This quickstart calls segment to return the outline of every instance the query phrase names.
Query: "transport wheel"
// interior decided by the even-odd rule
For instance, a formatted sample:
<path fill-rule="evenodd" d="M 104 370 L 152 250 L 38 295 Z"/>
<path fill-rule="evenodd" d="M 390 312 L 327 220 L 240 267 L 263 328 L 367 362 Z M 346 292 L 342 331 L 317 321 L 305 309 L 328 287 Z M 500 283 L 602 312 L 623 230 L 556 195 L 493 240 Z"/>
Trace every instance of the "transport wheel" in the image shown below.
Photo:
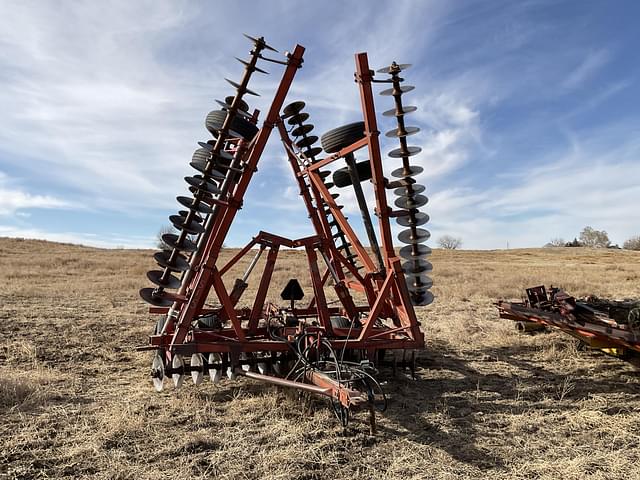
<path fill-rule="evenodd" d="M 321 136 L 321 144 L 326 153 L 334 153 L 348 146 L 365 137 L 364 128 L 364 122 L 355 122 L 331 130 Z"/>
<path fill-rule="evenodd" d="M 259 129 L 257 126 L 237 115 L 233 120 L 231 124 L 232 135 L 237 135 L 249 141 L 255 136 Z M 221 128 L 228 112 L 221 110 L 214 110 L 209 113 L 206 118 L 205 125 L 208 131 L 213 135 L 217 137 L 218 132 Z"/>
<path fill-rule="evenodd" d="M 335 186 L 341 188 L 352 185 L 352 181 L 348 167 L 344 167 L 337 170 L 333 173 L 333 182 Z M 370 180 L 372 176 L 371 166 L 369 160 L 365 160 L 356 163 L 356 169 L 360 182 Z"/>

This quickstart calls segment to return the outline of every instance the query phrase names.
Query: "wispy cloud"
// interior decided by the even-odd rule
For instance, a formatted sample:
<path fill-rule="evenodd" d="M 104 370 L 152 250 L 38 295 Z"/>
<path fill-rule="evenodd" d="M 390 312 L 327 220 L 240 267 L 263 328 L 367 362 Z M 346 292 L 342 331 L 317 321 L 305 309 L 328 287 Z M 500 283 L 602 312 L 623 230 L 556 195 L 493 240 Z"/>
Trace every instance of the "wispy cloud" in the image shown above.
<path fill-rule="evenodd" d="M 600 49 L 593 51 L 588 51 L 582 60 L 565 79 L 562 84 L 563 88 L 571 89 L 576 88 L 586 81 L 607 64 L 610 59 L 611 55 L 609 51 L 605 49 Z"/>

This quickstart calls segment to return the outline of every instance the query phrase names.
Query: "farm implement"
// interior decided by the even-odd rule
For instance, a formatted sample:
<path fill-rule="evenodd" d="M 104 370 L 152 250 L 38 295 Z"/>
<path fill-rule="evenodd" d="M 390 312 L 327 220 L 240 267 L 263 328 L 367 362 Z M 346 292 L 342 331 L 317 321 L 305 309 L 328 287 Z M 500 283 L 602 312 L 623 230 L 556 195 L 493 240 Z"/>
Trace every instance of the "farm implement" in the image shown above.
<path fill-rule="evenodd" d="M 266 383 L 295 388 L 328 398 L 338 419 L 346 426 L 352 409 L 365 406 L 371 413 L 386 406 L 386 397 L 374 375 L 386 351 L 414 359 L 414 350 L 425 346 L 414 308 L 432 303 L 430 272 L 433 266 L 425 259 L 432 252 L 424 243 L 431 235 L 422 227 L 430 217 L 419 209 L 428 202 L 415 178 L 423 169 L 409 162 L 421 149 L 407 144 L 407 138 L 420 130 L 405 124 L 405 116 L 417 109 L 403 104 L 403 95 L 415 87 L 405 85 L 401 73 L 410 66 L 393 63 L 375 73 L 369 67 L 366 52 L 355 55 L 355 77 L 361 98 L 362 119 L 315 136 L 302 100 L 283 106 L 297 71 L 303 66 L 304 47 L 298 45 L 282 57 L 261 38 L 247 37 L 253 45 L 239 82 L 227 80 L 235 91 L 207 115 L 205 125 L 213 139 L 200 143 L 189 165 L 198 173 L 185 177 L 190 194 L 176 197 L 183 210 L 169 218 L 178 233 L 167 233 L 161 238 L 168 248 L 153 255 L 160 268 L 146 273 L 153 286 L 140 290 L 141 298 L 151 305 L 150 312 L 160 316 L 147 348 L 155 351 L 151 374 L 155 388 L 160 392 L 169 378 L 179 388 L 187 375 L 198 385 L 208 375 L 213 382 L 242 376 Z M 262 230 L 230 260 L 222 263 L 220 253 L 273 129 L 277 130 L 315 234 L 293 240 Z M 305 250 L 312 293 L 311 300 L 301 306 L 304 293 L 296 277 L 289 280 L 281 294 L 284 306 L 266 301 L 279 251 L 289 248 Z M 267 73 L 261 67 L 267 61 L 285 68 L 264 120 L 258 110 L 251 111 L 244 97 L 257 94 L 247 87 L 254 74 Z M 376 82 L 388 86 L 380 94 L 394 101 L 382 115 L 394 120 L 394 128 L 385 134 L 399 143 L 388 155 L 396 164 L 390 179 L 384 176 L 372 88 Z M 352 189 L 369 245 L 367 249 L 338 204 L 339 189 Z M 266 258 L 254 298 L 246 299 L 250 278 L 263 254 Z M 405 246 L 395 253 L 390 223 L 393 218 L 403 229 L 398 238 Z M 250 259 L 242 277 L 229 280 L 229 271 L 246 257 Z M 376 205 L 372 209 L 368 204 L 361 185 L 370 180 Z M 329 304 L 326 291 L 331 289 L 339 301 Z M 390 189 L 396 197 L 393 209 L 386 198 Z"/>
<path fill-rule="evenodd" d="M 547 290 L 543 285 L 526 289 L 526 299 L 517 303 L 502 301 L 497 303 L 500 317 L 516 321 L 516 328 L 521 331 L 543 330 L 549 327 L 556 328 L 578 339 L 588 346 L 629 361 L 635 365 L 640 367 L 640 301 L 629 300 L 621 301 L 606 300 L 591 296 L 583 299 L 576 299 L 560 289 L 552 287 Z"/>

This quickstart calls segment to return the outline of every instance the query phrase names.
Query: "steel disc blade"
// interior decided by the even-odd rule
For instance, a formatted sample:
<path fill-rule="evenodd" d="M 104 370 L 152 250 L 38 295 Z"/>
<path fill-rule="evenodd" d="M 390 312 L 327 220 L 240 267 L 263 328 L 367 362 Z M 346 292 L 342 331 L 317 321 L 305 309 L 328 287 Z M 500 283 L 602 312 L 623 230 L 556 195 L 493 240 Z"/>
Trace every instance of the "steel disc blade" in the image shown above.
<path fill-rule="evenodd" d="M 161 287 L 168 289 L 178 289 L 181 285 L 181 280 L 174 276 L 169 274 L 166 279 L 163 279 L 164 272 L 157 270 L 147 271 L 147 278 L 153 283 Z"/>
<path fill-rule="evenodd" d="M 322 148 L 318 147 L 314 147 L 302 152 L 307 158 L 313 158 L 322 152 Z"/>
<path fill-rule="evenodd" d="M 177 254 L 171 260 L 172 250 L 165 250 L 154 254 L 154 258 L 159 265 L 163 267 L 167 268 L 173 271 L 183 272 L 189 269 L 189 264 L 187 260 L 184 256 Z"/>
<path fill-rule="evenodd" d="M 219 353 L 213 352 L 208 355 L 208 367 L 209 375 L 211 380 L 214 384 L 218 383 L 221 379 L 222 375 L 222 358 Z"/>
<path fill-rule="evenodd" d="M 190 166 L 196 170 L 204 175 L 206 172 L 207 162 L 205 161 L 192 161 L 191 163 L 190 161 Z M 222 170 L 228 169 L 228 166 L 219 164 L 216 165 L 216 167 Z M 218 171 L 218 173 L 222 174 L 222 173 Z"/>
<path fill-rule="evenodd" d="M 409 64 L 396 64 L 395 61 L 392 65 L 385 67 L 376 70 L 377 73 L 385 73 L 390 74 L 394 72 L 396 72 L 403 71 L 408 69 L 413 65 Z"/>
<path fill-rule="evenodd" d="M 405 149 L 401 147 L 393 150 L 388 153 L 388 156 L 392 158 L 399 158 L 415 156 L 422 151 L 421 147 L 413 146 L 409 146 Z"/>
<path fill-rule="evenodd" d="M 251 66 L 250 63 L 244 60 L 237 57 L 233 57 L 246 67 L 249 67 L 252 71 L 256 71 L 260 73 L 266 74 L 270 73 L 266 71 L 257 67 L 258 66 Z"/>
<path fill-rule="evenodd" d="M 165 374 L 164 363 L 161 356 L 157 352 L 153 359 L 152 364 L 152 379 L 154 387 L 157 392 L 162 392 L 163 388 Z"/>
<path fill-rule="evenodd" d="M 314 135 L 304 137 L 300 140 L 295 143 L 297 147 L 302 149 L 311 147 L 314 144 L 318 141 L 318 137 Z"/>
<path fill-rule="evenodd" d="M 413 292 L 423 290 L 427 290 L 433 286 L 433 282 L 431 278 L 425 275 L 414 275 L 416 276 L 411 275 L 406 278 L 408 289 Z"/>
<path fill-rule="evenodd" d="M 427 204 L 429 199 L 423 195 L 416 195 L 411 197 L 400 197 L 395 200 L 394 204 L 399 208 L 408 210 L 413 209 L 417 209 Z"/>
<path fill-rule="evenodd" d="M 305 112 L 300 112 L 288 118 L 287 123 L 290 125 L 294 125 L 301 124 L 309 118 L 309 114 Z"/>
<path fill-rule="evenodd" d="M 413 275 L 426 274 L 432 271 L 433 267 L 431 263 L 427 261 L 419 259 L 405 262 L 402 265 L 402 269 L 405 274 L 409 275 Z"/>
<path fill-rule="evenodd" d="M 414 306 L 426 306 L 432 303 L 435 299 L 433 293 L 428 290 L 424 291 L 417 291 L 411 292 L 411 301 Z"/>
<path fill-rule="evenodd" d="M 220 193 L 220 190 L 217 185 L 211 182 L 204 180 L 202 176 L 198 175 L 190 177 L 184 177 L 184 180 L 190 185 L 200 190 L 216 195 Z"/>
<path fill-rule="evenodd" d="M 404 230 L 398 235 L 398 239 L 403 243 L 408 244 L 414 244 L 421 243 L 425 241 L 430 238 L 430 232 L 424 229 L 417 228 L 414 234 L 411 229 Z"/>
<path fill-rule="evenodd" d="M 184 379 L 184 362 L 181 355 L 174 355 L 172 362 L 172 370 L 177 370 L 172 375 L 172 379 L 175 388 L 179 388 L 182 386 Z"/>
<path fill-rule="evenodd" d="M 420 128 L 418 127 L 409 126 L 404 128 L 404 132 L 399 129 L 400 128 L 393 129 L 385 133 L 385 136 L 391 138 L 397 138 L 410 136 L 420 132 Z"/>
<path fill-rule="evenodd" d="M 331 172 L 327 170 L 323 171 L 319 171 L 318 173 L 321 179 L 324 179 L 331 175 Z"/>
<path fill-rule="evenodd" d="M 394 190 L 394 195 L 404 197 L 415 195 L 413 194 L 419 194 L 425 191 L 425 186 L 423 185 L 413 184 L 411 187 L 411 193 L 407 187 L 401 187 Z"/>
<path fill-rule="evenodd" d="M 285 106 L 283 110 L 283 114 L 282 118 L 288 118 L 297 114 L 300 113 L 305 106 L 305 102 L 301 101 L 295 101 Z"/>
<path fill-rule="evenodd" d="M 274 52 L 279 53 L 277 52 L 279 51 L 265 43 L 264 39 L 261 37 L 257 39 L 247 34 L 243 34 L 243 36 L 252 41 L 256 45 L 260 45 L 265 48 Z"/>
<path fill-rule="evenodd" d="M 429 221 L 429 217 L 426 213 L 420 212 L 414 212 L 412 216 L 408 211 L 407 214 L 396 218 L 397 223 L 402 226 L 406 227 L 417 226 L 423 225 Z"/>
<path fill-rule="evenodd" d="M 340 250 L 347 249 L 352 246 L 351 245 L 350 243 L 346 243 L 337 247 L 337 250 Z"/>
<path fill-rule="evenodd" d="M 417 106 L 403 106 L 401 110 L 399 111 L 395 109 L 391 109 L 384 112 L 383 111 L 383 116 L 392 117 L 396 117 L 403 116 L 410 113 L 414 112 L 417 110 Z"/>
<path fill-rule="evenodd" d="M 194 385 L 198 385 L 201 384 L 204 376 L 204 359 L 203 355 L 199 353 L 196 353 L 191 356 L 190 366 L 191 368 L 191 375 Z"/>
<path fill-rule="evenodd" d="M 249 105 L 242 99 L 238 99 L 237 102 L 237 107 L 240 112 L 248 112 L 249 110 Z M 229 96 L 225 97 L 225 103 L 226 101 L 230 108 L 236 98 L 236 96 L 231 95 L 233 96 Z M 251 115 L 248 116 L 251 117 Z"/>
<path fill-rule="evenodd" d="M 411 91 L 415 89 L 415 87 L 410 85 L 403 85 L 401 86 L 400 87 L 400 94 L 403 94 L 407 92 Z M 391 88 L 387 89 L 380 92 L 380 95 L 386 96 L 390 96 L 394 94 L 394 92 L 395 88 Z"/>
<path fill-rule="evenodd" d="M 156 288 L 142 288 L 139 292 L 141 298 L 148 303 L 155 306 L 162 307 L 167 307 L 173 305 L 173 300 L 167 297 L 164 292 L 156 292 Z"/>
<path fill-rule="evenodd" d="M 324 184 L 327 189 L 330 189 L 334 187 L 334 183 L 333 182 L 329 182 Z"/>
<path fill-rule="evenodd" d="M 212 161 L 208 158 L 203 161 L 201 159 L 197 159 L 193 158 L 190 164 L 192 167 L 199 171 L 204 175 L 218 181 L 224 180 L 225 176 L 223 173 L 212 168 L 207 172 L 206 167 L 208 162 Z M 216 161 L 212 164 L 215 166 Z"/>
<path fill-rule="evenodd" d="M 295 137 L 299 137 L 306 134 L 310 133 L 314 128 L 314 125 L 310 124 L 306 124 L 298 127 L 293 130 L 292 130 L 291 134 Z"/>
<path fill-rule="evenodd" d="M 197 245 L 193 242 L 185 238 L 182 242 L 178 243 L 179 236 L 175 234 L 168 233 L 163 235 L 162 236 L 162 241 L 171 248 L 174 248 L 186 252 L 192 252 L 197 250 Z"/>
<path fill-rule="evenodd" d="M 241 92 L 256 96 L 260 96 L 259 94 L 245 87 L 242 89 L 241 85 L 236 82 L 229 79 L 225 78 L 225 82 L 226 81 L 231 85 L 235 87 L 238 91 L 239 92 Z"/>
<path fill-rule="evenodd" d="M 240 99 L 238 108 L 236 112 L 239 116 L 240 115 L 246 119 L 252 118 L 252 114 L 248 113 L 249 107 L 247 103 Z M 231 107 L 231 105 L 221 100 L 215 100 L 223 109 L 228 111 Z M 234 97 L 228 97 L 232 101 Z"/>
<path fill-rule="evenodd" d="M 190 234 L 198 235 L 204 231 L 204 227 L 196 222 L 192 221 L 188 224 L 183 223 L 187 220 L 179 215 L 173 215 L 168 218 L 174 226 L 179 230 L 183 230 Z"/>
<path fill-rule="evenodd" d="M 392 176 L 397 178 L 401 178 L 414 176 L 418 175 L 424 171 L 423 167 L 417 166 L 411 166 L 407 169 L 402 167 L 392 171 Z"/>
<path fill-rule="evenodd" d="M 179 203 L 186 208 L 204 214 L 209 214 L 213 212 L 213 209 L 208 205 L 202 202 L 197 201 L 191 197 L 181 196 L 175 197 Z"/>
<path fill-rule="evenodd" d="M 409 185 L 414 185 L 416 182 L 416 180 L 412 178 L 408 177 L 406 178 L 402 178 L 398 180 L 392 181 L 386 183 L 386 188 L 388 189 L 392 189 L 401 187 L 405 187 Z"/>
<path fill-rule="evenodd" d="M 411 260 L 423 258 L 431 254 L 432 252 L 431 248 L 426 245 L 422 244 L 413 244 L 401 248 L 399 252 L 400 257 L 404 259 Z"/>
<path fill-rule="evenodd" d="M 197 215 L 193 215 L 192 219 L 198 223 L 202 224 L 204 220 L 201 216 Z M 181 216 L 186 218 L 189 214 L 189 212 L 185 210 L 181 210 L 177 213 Z"/>

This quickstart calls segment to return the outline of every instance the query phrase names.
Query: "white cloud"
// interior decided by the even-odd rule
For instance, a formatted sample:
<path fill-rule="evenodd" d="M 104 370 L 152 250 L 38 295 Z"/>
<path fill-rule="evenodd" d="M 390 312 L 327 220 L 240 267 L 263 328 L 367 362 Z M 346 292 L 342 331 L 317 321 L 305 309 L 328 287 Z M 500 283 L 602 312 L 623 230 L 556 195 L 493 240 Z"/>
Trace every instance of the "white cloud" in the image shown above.
<path fill-rule="evenodd" d="M 71 204 L 61 199 L 47 195 L 34 195 L 24 191 L 23 189 L 11 186 L 8 176 L 0 171 L 0 216 L 12 215 L 16 213 L 24 216 L 29 214 L 26 212 L 17 212 L 20 210 L 34 208 L 54 209 L 59 208 L 69 208 Z"/>
<path fill-rule="evenodd" d="M 582 60 L 575 68 L 565 79 L 562 84 L 563 88 L 572 89 L 577 88 L 592 76 L 609 62 L 611 55 L 609 51 L 605 49 L 599 49 L 597 50 L 587 52 L 585 56 Z"/>

